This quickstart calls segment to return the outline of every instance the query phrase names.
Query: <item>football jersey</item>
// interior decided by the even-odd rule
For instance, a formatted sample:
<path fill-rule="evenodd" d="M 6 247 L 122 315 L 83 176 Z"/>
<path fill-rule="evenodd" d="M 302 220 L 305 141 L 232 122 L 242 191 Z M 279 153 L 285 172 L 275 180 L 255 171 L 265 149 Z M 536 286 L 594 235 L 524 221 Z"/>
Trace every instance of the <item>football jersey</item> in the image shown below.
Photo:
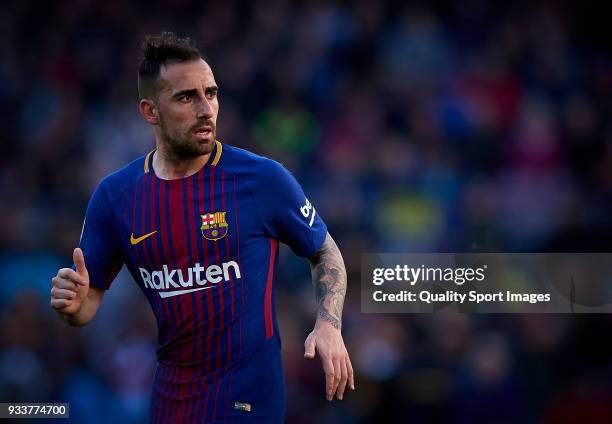
<path fill-rule="evenodd" d="M 87 207 L 80 246 L 83 250 L 91 286 L 108 289 L 122 266 L 126 266 L 134 280 L 147 298 L 155 315 L 159 331 L 157 355 L 160 364 L 178 369 L 199 369 L 198 376 L 184 376 L 205 387 L 235 369 L 266 341 L 278 333 L 273 289 L 277 274 L 279 241 L 285 243 L 300 257 L 314 256 L 328 233 L 325 224 L 291 173 L 276 161 L 216 141 L 208 162 L 195 175 L 167 181 L 158 177 L 152 167 L 154 150 L 101 180 Z"/>

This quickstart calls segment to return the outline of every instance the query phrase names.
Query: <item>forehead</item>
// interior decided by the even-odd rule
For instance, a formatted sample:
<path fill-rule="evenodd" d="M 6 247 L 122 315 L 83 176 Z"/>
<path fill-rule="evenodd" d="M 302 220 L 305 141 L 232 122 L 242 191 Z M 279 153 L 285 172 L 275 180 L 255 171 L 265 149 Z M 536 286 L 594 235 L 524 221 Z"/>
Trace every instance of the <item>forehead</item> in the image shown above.
<path fill-rule="evenodd" d="M 163 65 L 160 70 L 160 74 L 159 78 L 162 92 L 175 92 L 190 89 L 205 87 L 216 86 L 216 84 L 212 70 L 208 64 L 202 59 L 178 63 L 171 63 L 167 65 Z"/>

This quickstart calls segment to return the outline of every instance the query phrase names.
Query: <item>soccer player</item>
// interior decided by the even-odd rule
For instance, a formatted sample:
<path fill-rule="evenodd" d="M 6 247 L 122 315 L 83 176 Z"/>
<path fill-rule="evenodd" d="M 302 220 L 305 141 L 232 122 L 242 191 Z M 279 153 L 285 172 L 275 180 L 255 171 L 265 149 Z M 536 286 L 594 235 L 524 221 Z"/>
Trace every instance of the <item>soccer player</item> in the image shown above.
<path fill-rule="evenodd" d="M 150 409 L 151 422 L 242 422 L 281 423 L 285 413 L 285 390 L 273 289 L 277 276 L 279 241 L 287 244 L 298 255 L 309 259 L 318 303 L 318 312 L 314 328 L 305 341 L 305 358 L 312 358 L 319 353 L 326 378 L 326 397 L 342 399 L 347 386 L 354 390 L 353 370 L 341 333 L 341 316 L 346 288 L 346 273 L 341 255 L 321 218 L 292 175 L 280 163 L 216 141 L 216 123 L 219 107 L 218 88 L 212 71 L 189 38 L 182 39 L 171 33 L 145 37 L 138 73 L 139 113 L 154 128 L 156 149 L 101 180 L 88 205 L 79 246 L 73 253 L 74 267 L 60 269 L 52 280 L 51 305 L 70 326 L 84 326 L 93 318 L 107 289 L 124 263 L 150 303 L 159 327 L 158 365 L 155 372 Z"/>

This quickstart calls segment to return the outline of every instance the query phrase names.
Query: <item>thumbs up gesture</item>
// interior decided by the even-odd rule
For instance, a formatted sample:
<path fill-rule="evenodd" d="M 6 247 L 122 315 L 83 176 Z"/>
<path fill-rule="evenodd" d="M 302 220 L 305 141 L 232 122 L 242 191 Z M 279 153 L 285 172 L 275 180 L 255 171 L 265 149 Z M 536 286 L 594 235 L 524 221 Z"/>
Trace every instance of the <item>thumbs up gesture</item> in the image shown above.
<path fill-rule="evenodd" d="M 50 306 L 59 312 L 66 315 L 73 315 L 79 312 L 83 303 L 87 297 L 89 289 L 89 277 L 85 262 L 83 253 L 80 248 L 75 248 L 73 254 L 73 260 L 76 267 L 76 271 L 71 268 L 62 268 L 52 280 L 51 297 Z"/>

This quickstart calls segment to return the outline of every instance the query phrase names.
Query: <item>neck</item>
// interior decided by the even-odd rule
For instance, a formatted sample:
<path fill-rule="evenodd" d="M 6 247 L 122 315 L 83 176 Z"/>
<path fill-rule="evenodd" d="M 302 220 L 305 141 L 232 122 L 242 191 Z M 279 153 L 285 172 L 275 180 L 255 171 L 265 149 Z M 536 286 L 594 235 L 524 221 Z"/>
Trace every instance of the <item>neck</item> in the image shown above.
<path fill-rule="evenodd" d="M 207 154 L 202 155 L 191 158 L 182 158 L 172 154 L 159 145 L 154 155 L 152 164 L 154 172 L 159 178 L 169 180 L 178 179 L 188 177 L 198 172 L 208 161 L 212 152 Z"/>

